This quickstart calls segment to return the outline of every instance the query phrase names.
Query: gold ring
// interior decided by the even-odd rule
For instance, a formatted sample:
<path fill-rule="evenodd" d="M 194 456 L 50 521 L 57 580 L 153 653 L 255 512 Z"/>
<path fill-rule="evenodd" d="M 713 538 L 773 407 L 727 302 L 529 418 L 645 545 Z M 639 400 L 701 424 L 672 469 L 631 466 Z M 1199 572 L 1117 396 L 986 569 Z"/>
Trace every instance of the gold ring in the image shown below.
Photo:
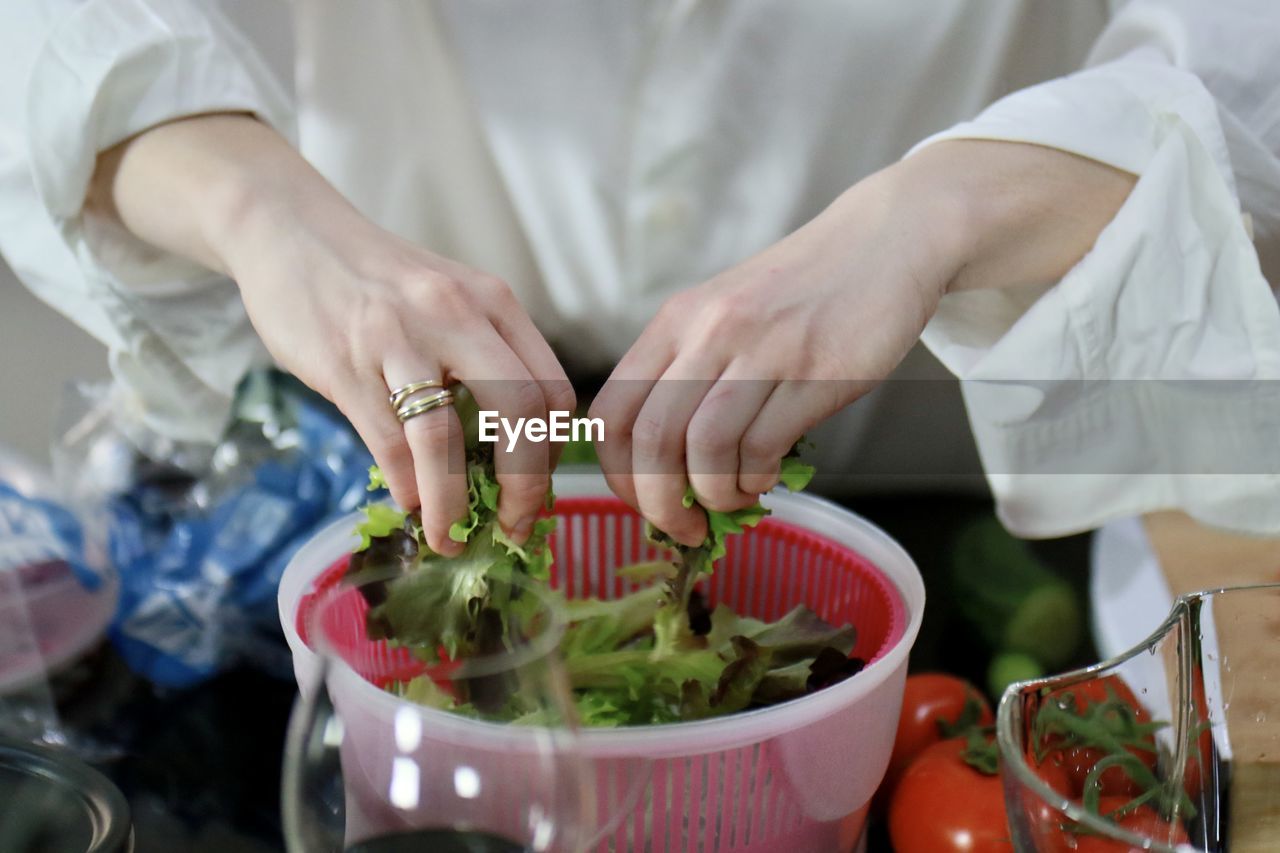
<path fill-rule="evenodd" d="M 454 399 L 452 391 L 445 389 L 436 393 L 408 403 L 397 409 L 396 414 L 397 418 L 403 423 L 414 417 L 442 407 L 451 405 Z"/>
<path fill-rule="evenodd" d="M 423 390 L 434 388 L 445 388 L 444 382 L 440 380 L 423 380 L 406 384 L 392 391 L 389 398 L 390 404 L 393 409 L 398 409 L 414 394 Z"/>

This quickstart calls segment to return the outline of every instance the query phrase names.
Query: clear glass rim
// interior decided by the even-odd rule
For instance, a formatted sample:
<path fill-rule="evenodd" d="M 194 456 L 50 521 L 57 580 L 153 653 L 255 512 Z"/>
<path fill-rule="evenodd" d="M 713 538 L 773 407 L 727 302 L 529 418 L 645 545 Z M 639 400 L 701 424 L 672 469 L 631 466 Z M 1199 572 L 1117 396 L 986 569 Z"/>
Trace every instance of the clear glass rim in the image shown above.
<path fill-rule="evenodd" d="M 999 703 L 997 718 L 997 744 L 1005 772 L 1012 772 L 1018 782 L 1073 821 L 1106 837 L 1162 853 L 1176 853 L 1180 850 L 1188 850 L 1187 846 L 1176 847 L 1131 833 L 1090 813 L 1079 804 L 1066 799 L 1044 782 L 1024 758 L 1018 734 L 1014 729 L 1013 708 L 1025 692 L 1057 685 L 1065 681 L 1071 683 L 1102 675 L 1145 652 L 1179 625 L 1194 603 L 1230 594 L 1265 591 L 1280 592 L 1280 582 L 1208 589 L 1178 596 L 1168 615 L 1154 631 L 1136 645 L 1112 657 L 1089 666 L 1042 678 L 1012 683 L 1005 691 Z"/>
<path fill-rule="evenodd" d="M 548 742 L 564 751 L 566 739 L 576 737 L 574 725 L 546 726 L 514 726 L 507 723 L 473 718 L 442 709 L 432 708 L 394 694 L 363 677 L 335 647 L 327 632 L 321 628 L 320 616 L 344 594 L 358 593 L 362 585 L 387 581 L 399 573 L 390 572 L 372 574 L 355 583 L 342 581 L 319 596 L 307 618 L 307 648 L 313 653 L 316 667 L 305 681 L 300 681 L 286 733 L 281 790 L 282 825 L 286 849 L 293 853 L 306 853 L 306 819 L 300 809 L 304 797 L 299 789 L 309 728 L 316 720 L 303 712 L 313 707 L 319 694 L 331 694 L 334 679 L 355 691 L 352 695 L 360 702 L 392 712 L 386 719 L 398 721 L 404 712 L 430 719 L 433 730 L 478 735 L 495 748 L 546 752 Z M 537 598 L 546 619 L 539 633 L 519 648 L 466 659 L 465 677 L 479 677 L 515 672 L 557 653 L 566 625 L 564 610 L 555 598 L 524 577 L 515 577 L 512 583 Z M 451 675 L 458 678 L 459 670 L 453 669 Z M 432 671 L 429 664 L 423 674 Z M 342 717 L 335 707 L 335 717 Z"/>

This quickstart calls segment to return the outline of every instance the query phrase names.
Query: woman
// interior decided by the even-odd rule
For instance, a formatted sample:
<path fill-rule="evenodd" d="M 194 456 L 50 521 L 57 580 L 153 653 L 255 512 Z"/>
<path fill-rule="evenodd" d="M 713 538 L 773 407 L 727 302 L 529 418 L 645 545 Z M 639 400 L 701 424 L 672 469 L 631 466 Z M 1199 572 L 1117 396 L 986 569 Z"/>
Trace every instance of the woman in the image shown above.
<path fill-rule="evenodd" d="M 0 247 L 26 284 L 107 343 L 134 422 L 177 441 L 210 442 L 219 433 L 234 385 L 265 347 L 278 362 L 338 405 L 367 442 L 402 505 L 421 505 L 428 542 L 452 554 L 447 528 L 466 506 L 456 419 L 436 384 L 463 381 L 483 405 L 514 419 L 574 407 L 567 373 L 614 368 L 592 409 L 606 424 L 602 461 L 613 490 L 681 541 L 700 539 L 703 517 L 680 503 L 688 482 L 709 507 L 744 506 L 775 481 L 777 460 L 799 436 L 885 379 L 919 336 L 963 379 L 978 443 L 1005 522 L 1022 535 L 1058 535 L 1155 509 L 1179 506 L 1201 520 L 1254 532 L 1280 529 L 1276 451 L 1264 428 L 1280 421 L 1275 394 L 1096 380 L 1271 379 L 1280 373 L 1280 315 L 1259 256 L 1275 281 L 1280 212 L 1279 18 L 1266 0 L 1042 3 L 976 0 L 882 4 L 839 2 L 437 2 L 296 3 L 296 99 L 288 99 L 243 31 L 209 4 L 188 0 L 5 0 L 4 76 L 27 82 L 4 93 Z M 554 458 L 546 443 L 523 442 L 499 458 L 502 521 L 518 539 L 527 534 Z M 1227 431 L 1232 459 L 1198 479 L 1178 463 Z M 388 393 L 417 382 L 417 410 L 388 406 Z"/>

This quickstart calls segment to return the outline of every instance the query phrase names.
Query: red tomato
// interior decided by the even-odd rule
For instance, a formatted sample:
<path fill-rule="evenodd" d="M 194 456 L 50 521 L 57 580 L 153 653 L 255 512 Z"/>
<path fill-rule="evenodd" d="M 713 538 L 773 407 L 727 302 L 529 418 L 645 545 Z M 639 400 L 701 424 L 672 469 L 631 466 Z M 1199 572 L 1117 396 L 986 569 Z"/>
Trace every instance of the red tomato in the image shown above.
<path fill-rule="evenodd" d="M 1075 747 L 1058 752 L 1071 784 L 1074 796 L 1082 798 L 1087 777 L 1098 761 L 1107 754 L 1100 749 L 1084 747 Z M 1133 797 L 1141 793 L 1143 789 L 1130 775 L 1128 770 L 1119 765 L 1112 765 L 1103 770 L 1096 782 L 1102 795 Z M 1155 772 L 1157 757 L 1155 752 L 1131 747 L 1127 750 L 1151 771 Z"/>
<path fill-rule="evenodd" d="M 1079 683 L 1063 689 L 1057 693 L 1070 693 L 1074 696 L 1077 710 L 1082 710 L 1089 705 L 1100 703 L 1113 697 L 1135 708 L 1141 721 L 1149 721 L 1150 715 L 1125 681 L 1117 675 L 1108 675 Z"/>
<path fill-rule="evenodd" d="M 984 775 L 964 762 L 965 739 L 953 738 L 929 745 L 911 765 L 901 779 L 890 804 L 889 827 L 891 842 L 896 853 L 1008 853 L 1013 850 L 1006 818 L 1002 784 L 999 775 Z"/>
<path fill-rule="evenodd" d="M 1129 832 L 1172 846 L 1189 843 L 1189 837 L 1179 822 L 1166 821 L 1155 810 L 1143 805 L 1114 820 L 1116 824 Z M 1077 835 L 1075 853 L 1143 853 L 1142 848 L 1129 845 L 1123 842 L 1091 835 Z M 1100 800 L 1099 809 L 1103 815 L 1123 807 L 1130 801 L 1124 797 L 1104 797 Z"/>
<path fill-rule="evenodd" d="M 1063 762 L 1061 754 L 1055 752 L 1046 757 L 1043 763 L 1037 766 L 1034 763 L 1034 759 L 1028 756 L 1028 760 L 1035 769 L 1036 773 L 1050 788 L 1063 797 L 1071 798 L 1074 794 L 1073 784 L 1067 767 Z"/>
<path fill-rule="evenodd" d="M 939 720 L 953 724 L 960 718 L 969 702 L 976 703 L 979 713 L 976 724 L 980 726 L 990 725 L 993 721 L 992 711 L 985 699 L 973 685 L 961 678 L 941 673 L 923 673 L 909 676 L 906 681 L 903 703 L 888 769 L 877 794 L 877 806 L 881 812 L 890 801 L 900 779 L 914 759 L 929 746 L 943 739 L 938 727 Z"/>
<path fill-rule="evenodd" d="M 1028 819 L 1027 824 L 1036 849 L 1042 853 L 1070 853 L 1071 848 L 1063 837 L 1062 826 L 1066 818 L 1058 809 L 1029 793 L 1025 807 Z M 1064 798 L 1072 798 L 1072 785 L 1065 767 L 1052 756 L 1034 770 L 1048 786 Z"/>

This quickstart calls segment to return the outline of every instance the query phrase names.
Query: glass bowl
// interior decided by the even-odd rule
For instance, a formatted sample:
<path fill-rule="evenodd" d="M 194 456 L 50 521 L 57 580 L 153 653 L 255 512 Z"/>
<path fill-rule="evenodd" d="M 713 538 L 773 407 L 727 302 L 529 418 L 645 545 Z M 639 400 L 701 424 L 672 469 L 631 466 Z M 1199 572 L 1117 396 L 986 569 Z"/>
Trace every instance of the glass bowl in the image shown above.
<path fill-rule="evenodd" d="M 1090 668 L 1010 686 L 1000 702 L 997 727 L 1009 821 L 1015 848 L 1024 853 L 1131 851 L 1273 851 L 1280 848 L 1280 583 L 1206 591 L 1180 597 L 1162 626 L 1139 646 Z"/>
<path fill-rule="evenodd" d="M 370 607 L 385 601 L 390 587 L 405 580 L 397 575 L 343 582 L 331 588 L 311 609 L 308 628 L 320 662 L 311 680 L 303 686 L 290 723 L 283 780 L 283 810 L 287 848 L 298 853 L 390 853 L 413 850 L 531 853 L 581 849 L 594 829 L 594 800 L 589 767 L 578 754 L 569 686 L 559 661 L 558 644 L 565 628 L 558 603 L 536 585 L 514 574 L 502 579 L 490 575 L 493 596 L 510 602 L 506 609 L 481 611 L 473 651 L 451 659 L 439 651 L 370 640 L 365 635 Z M 449 590 L 475 580 L 462 569 L 416 576 L 414 589 Z"/>

